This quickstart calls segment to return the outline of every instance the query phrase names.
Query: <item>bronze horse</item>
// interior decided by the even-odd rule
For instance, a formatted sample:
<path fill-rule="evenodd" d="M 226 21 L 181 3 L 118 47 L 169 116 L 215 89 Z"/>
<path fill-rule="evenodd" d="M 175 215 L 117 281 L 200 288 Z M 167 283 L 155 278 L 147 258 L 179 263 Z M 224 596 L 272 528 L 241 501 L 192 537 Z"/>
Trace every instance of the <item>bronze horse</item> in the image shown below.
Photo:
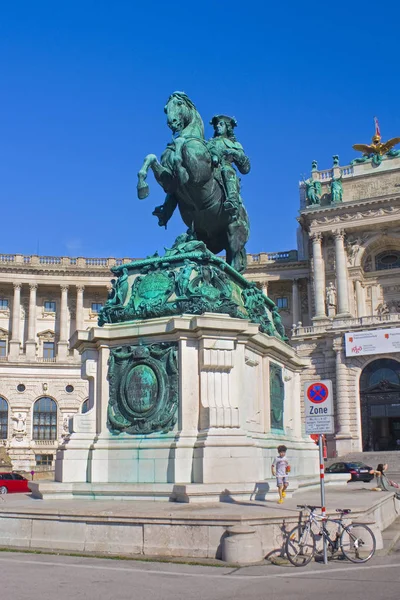
<path fill-rule="evenodd" d="M 192 101 L 182 92 L 174 92 L 169 98 L 164 110 L 167 116 L 167 123 L 174 134 L 178 134 L 163 152 L 160 164 L 154 154 L 147 155 L 138 174 L 138 198 L 143 199 L 149 195 L 149 188 L 145 180 L 150 167 L 157 181 L 167 194 L 165 202 L 152 213 L 158 217 L 160 226 L 165 226 L 178 205 L 182 219 L 187 227 L 194 232 L 198 240 L 203 241 L 211 252 L 217 254 L 225 249 L 227 262 L 240 272 L 246 269 L 246 254 L 245 245 L 249 236 L 249 219 L 245 208 L 242 203 L 235 219 L 231 218 L 223 209 L 225 192 L 221 179 L 217 177 L 211 154 L 204 137 L 204 126 L 201 117 Z"/>

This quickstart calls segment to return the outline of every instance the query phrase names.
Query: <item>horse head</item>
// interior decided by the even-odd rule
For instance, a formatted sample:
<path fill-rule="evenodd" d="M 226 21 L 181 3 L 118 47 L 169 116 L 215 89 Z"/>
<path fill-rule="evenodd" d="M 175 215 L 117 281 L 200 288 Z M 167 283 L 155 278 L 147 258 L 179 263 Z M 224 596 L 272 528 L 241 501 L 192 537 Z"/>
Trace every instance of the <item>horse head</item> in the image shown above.
<path fill-rule="evenodd" d="M 167 123 L 172 132 L 182 134 L 183 130 L 187 134 L 197 137 L 204 138 L 204 127 L 203 122 L 194 104 L 184 92 L 174 92 L 169 98 L 164 108 L 164 111 L 167 116 Z"/>

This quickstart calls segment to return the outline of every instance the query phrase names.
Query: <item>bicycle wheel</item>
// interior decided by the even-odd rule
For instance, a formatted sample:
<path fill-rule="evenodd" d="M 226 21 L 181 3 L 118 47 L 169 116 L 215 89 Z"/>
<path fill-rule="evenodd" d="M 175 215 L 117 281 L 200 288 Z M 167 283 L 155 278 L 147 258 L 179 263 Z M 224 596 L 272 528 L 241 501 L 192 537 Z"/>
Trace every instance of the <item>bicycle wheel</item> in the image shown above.
<path fill-rule="evenodd" d="M 346 526 L 343 530 L 340 540 L 340 547 L 345 557 L 352 562 L 357 563 L 363 563 L 368 561 L 374 555 L 376 548 L 376 542 L 374 534 L 369 527 L 363 524 L 355 524 L 357 523 Z"/>
<path fill-rule="evenodd" d="M 316 548 L 316 543 L 314 534 L 309 527 L 302 525 L 297 525 L 288 535 L 285 546 L 286 554 L 289 560 L 294 566 L 299 567 L 307 565 L 314 556 Z"/>

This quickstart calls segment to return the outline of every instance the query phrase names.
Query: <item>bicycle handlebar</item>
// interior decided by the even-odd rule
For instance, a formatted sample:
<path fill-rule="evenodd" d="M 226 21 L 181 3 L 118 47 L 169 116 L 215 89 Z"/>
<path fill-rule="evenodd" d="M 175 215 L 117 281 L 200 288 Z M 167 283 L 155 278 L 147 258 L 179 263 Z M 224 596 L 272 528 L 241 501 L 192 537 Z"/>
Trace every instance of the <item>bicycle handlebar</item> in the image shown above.
<path fill-rule="evenodd" d="M 322 509 L 322 507 L 320 506 L 302 505 L 297 505 L 297 508 L 300 509 L 308 509 L 312 511 L 316 510 L 317 509 Z"/>

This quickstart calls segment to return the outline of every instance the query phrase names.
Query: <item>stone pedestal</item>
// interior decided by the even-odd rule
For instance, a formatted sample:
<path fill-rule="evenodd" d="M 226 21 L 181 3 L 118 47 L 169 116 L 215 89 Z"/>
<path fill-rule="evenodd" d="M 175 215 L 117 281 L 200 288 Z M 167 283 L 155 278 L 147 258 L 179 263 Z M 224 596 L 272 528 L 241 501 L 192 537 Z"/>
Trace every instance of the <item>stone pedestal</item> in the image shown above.
<path fill-rule="evenodd" d="M 254 484 L 271 476 L 271 464 L 278 444 L 287 444 L 293 476 L 315 475 L 318 469 L 318 454 L 309 437 L 302 437 L 300 398 L 300 372 L 305 364 L 285 342 L 260 332 L 257 324 L 220 314 L 207 313 L 200 316 L 187 315 L 155 318 L 142 321 L 110 324 L 75 333 L 71 343 L 82 355 L 82 376 L 89 380 L 90 403 L 93 407 L 87 414 L 73 416 L 73 432 L 57 453 L 55 480 L 65 482 L 164 484 L 207 484 L 207 489 L 229 497 L 229 484 Z"/>

